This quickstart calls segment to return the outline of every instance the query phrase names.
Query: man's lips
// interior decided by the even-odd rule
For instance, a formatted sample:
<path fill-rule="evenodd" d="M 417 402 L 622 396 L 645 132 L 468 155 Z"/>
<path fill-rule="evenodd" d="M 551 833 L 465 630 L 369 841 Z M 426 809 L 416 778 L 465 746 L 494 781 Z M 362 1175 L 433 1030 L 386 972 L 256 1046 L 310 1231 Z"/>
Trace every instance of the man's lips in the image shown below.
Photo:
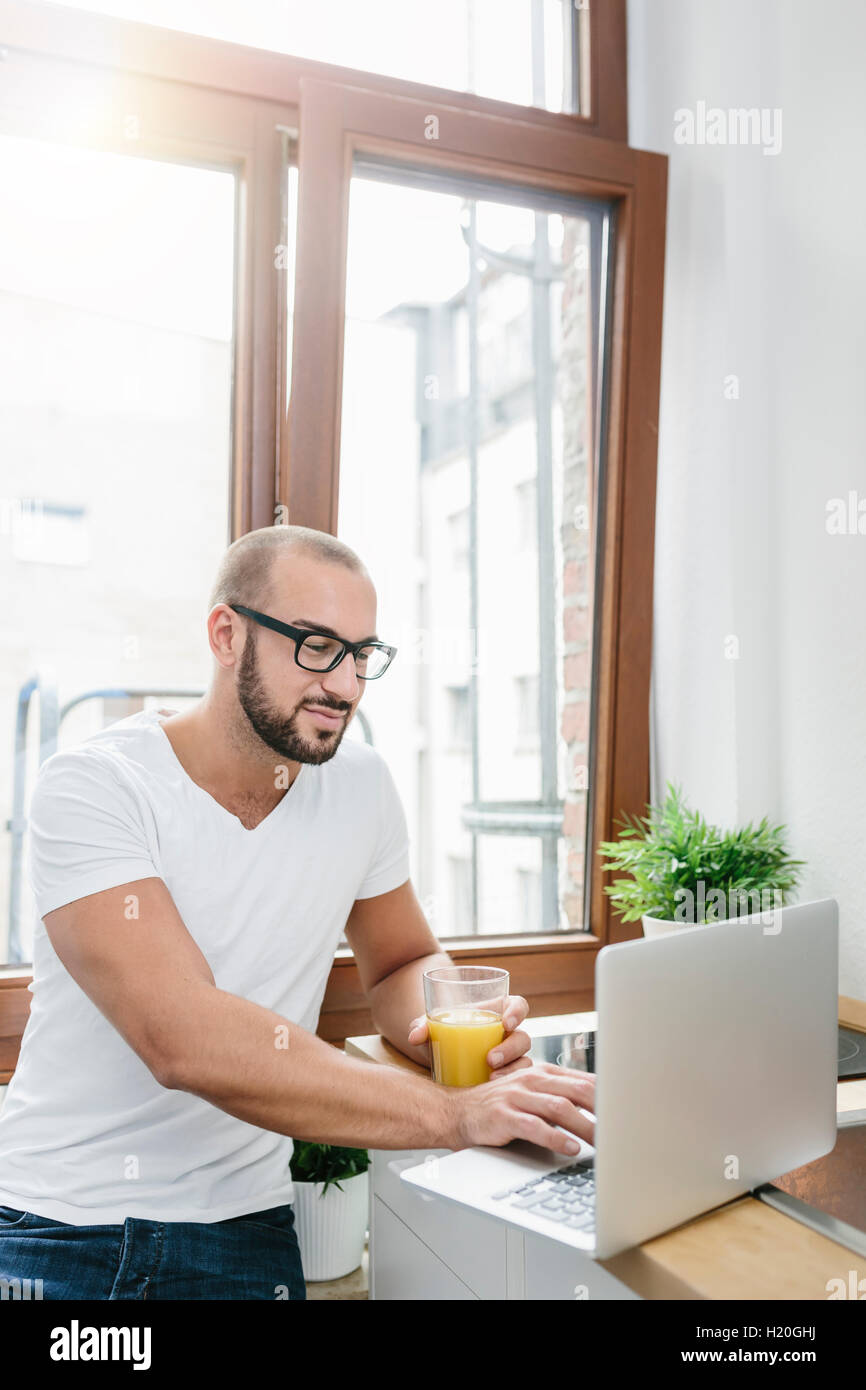
<path fill-rule="evenodd" d="M 312 706 L 304 706 L 309 712 L 329 725 L 334 725 L 340 722 L 344 717 L 344 712 L 332 710 L 324 707 Z"/>

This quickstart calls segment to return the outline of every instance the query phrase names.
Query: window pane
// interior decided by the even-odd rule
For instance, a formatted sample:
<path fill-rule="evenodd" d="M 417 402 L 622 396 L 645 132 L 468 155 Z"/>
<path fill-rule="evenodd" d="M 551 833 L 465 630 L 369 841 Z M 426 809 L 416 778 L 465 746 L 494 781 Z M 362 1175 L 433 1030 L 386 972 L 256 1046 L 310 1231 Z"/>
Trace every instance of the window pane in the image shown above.
<path fill-rule="evenodd" d="M 590 766 L 591 631 L 590 594 L 596 432 L 590 426 L 601 331 L 589 306 L 600 303 L 605 208 L 509 192 L 507 202 L 461 181 L 376 169 L 365 160 L 351 183 L 339 516 L 339 533 L 368 563 L 379 593 L 379 630 L 399 651 L 385 678 L 363 696 L 371 737 L 391 764 L 411 822 L 414 882 L 440 937 L 584 928 L 584 837 Z"/>
<path fill-rule="evenodd" d="M 0 136 L 0 574 L 5 598 L 6 644 L 0 679 L 0 819 L 16 819 L 16 834 L 0 839 L 0 959 L 29 960 L 33 910 L 22 869 L 21 817 L 39 763 L 39 714 L 48 720 L 48 752 L 53 751 L 52 694 L 59 709 L 90 691 L 114 692 L 80 703 L 61 721 L 60 748 L 145 705 L 151 689 L 157 706 L 181 707 L 171 691 L 203 689 L 210 669 L 203 623 L 209 582 L 228 540 L 234 268 L 235 182 L 231 173 Z M 19 694 L 38 676 L 42 693 L 31 702 L 26 754 L 13 756 Z M 20 906 L 16 924 L 9 923 L 16 891 Z"/>
<path fill-rule="evenodd" d="M 556 920 L 544 924 L 542 910 L 542 844 L 538 837 L 517 837 L 493 834 L 479 837 L 479 935 L 524 934 L 558 929 Z"/>
<path fill-rule="evenodd" d="M 69 6 L 350 68 L 556 111 L 575 111 L 572 82 L 576 0 L 441 0 L 434 6 L 397 0 L 245 0 L 127 0 L 57 0 Z"/>

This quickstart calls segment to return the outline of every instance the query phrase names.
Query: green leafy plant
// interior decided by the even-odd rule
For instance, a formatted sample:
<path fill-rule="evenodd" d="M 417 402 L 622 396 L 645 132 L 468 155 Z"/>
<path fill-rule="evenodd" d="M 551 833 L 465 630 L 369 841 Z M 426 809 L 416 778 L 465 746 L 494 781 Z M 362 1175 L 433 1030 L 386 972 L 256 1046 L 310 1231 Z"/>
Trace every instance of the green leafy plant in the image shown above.
<path fill-rule="evenodd" d="M 604 887 L 623 922 L 637 921 L 646 916 L 689 923 L 706 923 L 747 915 L 784 904 L 799 879 L 804 862 L 790 857 L 784 844 L 785 826 L 771 826 L 766 819 L 729 832 L 709 824 L 685 804 L 681 789 L 669 782 L 664 803 L 647 807 L 645 817 L 625 816 L 616 823 L 622 828 L 617 840 L 600 843 L 597 853 L 606 860 L 603 871 L 629 874 L 628 878 L 619 878 Z"/>
<path fill-rule="evenodd" d="M 293 1180 L 312 1183 L 324 1183 L 320 1196 L 324 1196 L 329 1186 L 333 1183 L 343 1191 L 339 1180 L 350 1178 L 366 1171 L 369 1166 L 369 1153 L 367 1149 L 338 1146 L 302 1141 L 295 1141 L 290 1163 L 290 1170 Z"/>

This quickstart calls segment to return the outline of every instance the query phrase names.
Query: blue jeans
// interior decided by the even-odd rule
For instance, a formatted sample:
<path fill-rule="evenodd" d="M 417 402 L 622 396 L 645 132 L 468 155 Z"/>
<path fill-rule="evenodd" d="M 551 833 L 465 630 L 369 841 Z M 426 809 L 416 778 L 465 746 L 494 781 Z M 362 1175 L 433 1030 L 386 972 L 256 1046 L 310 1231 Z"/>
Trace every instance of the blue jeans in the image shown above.
<path fill-rule="evenodd" d="M 30 1281 L 28 1286 L 0 1283 L 0 1298 L 21 1297 L 66 1300 L 305 1300 L 306 1292 L 292 1206 L 287 1204 L 213 1223 L 167 1222 L 128 1218 L 122 1224 L 74 1225 L 0 1205 L 0 1280 Z"/>

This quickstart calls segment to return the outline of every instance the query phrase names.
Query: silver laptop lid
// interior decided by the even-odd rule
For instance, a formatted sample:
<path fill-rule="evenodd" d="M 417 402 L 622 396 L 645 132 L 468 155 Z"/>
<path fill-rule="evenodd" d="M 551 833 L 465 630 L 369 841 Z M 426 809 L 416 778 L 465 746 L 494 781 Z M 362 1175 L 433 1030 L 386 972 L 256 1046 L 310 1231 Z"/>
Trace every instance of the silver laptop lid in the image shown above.
<path fill-rule="evenodd" d="M 596 1257 L 604 1258 L 661 1233 L 832 1150 L 836 1136 L 838 989 L 838 912 L 835 900 L 823 900 L 715 925 L 687 927 L 663 936 L 617 944 L 600 950 L 596 973 L 596 1005 L 599 1023 L 596 1044 Z"/>

